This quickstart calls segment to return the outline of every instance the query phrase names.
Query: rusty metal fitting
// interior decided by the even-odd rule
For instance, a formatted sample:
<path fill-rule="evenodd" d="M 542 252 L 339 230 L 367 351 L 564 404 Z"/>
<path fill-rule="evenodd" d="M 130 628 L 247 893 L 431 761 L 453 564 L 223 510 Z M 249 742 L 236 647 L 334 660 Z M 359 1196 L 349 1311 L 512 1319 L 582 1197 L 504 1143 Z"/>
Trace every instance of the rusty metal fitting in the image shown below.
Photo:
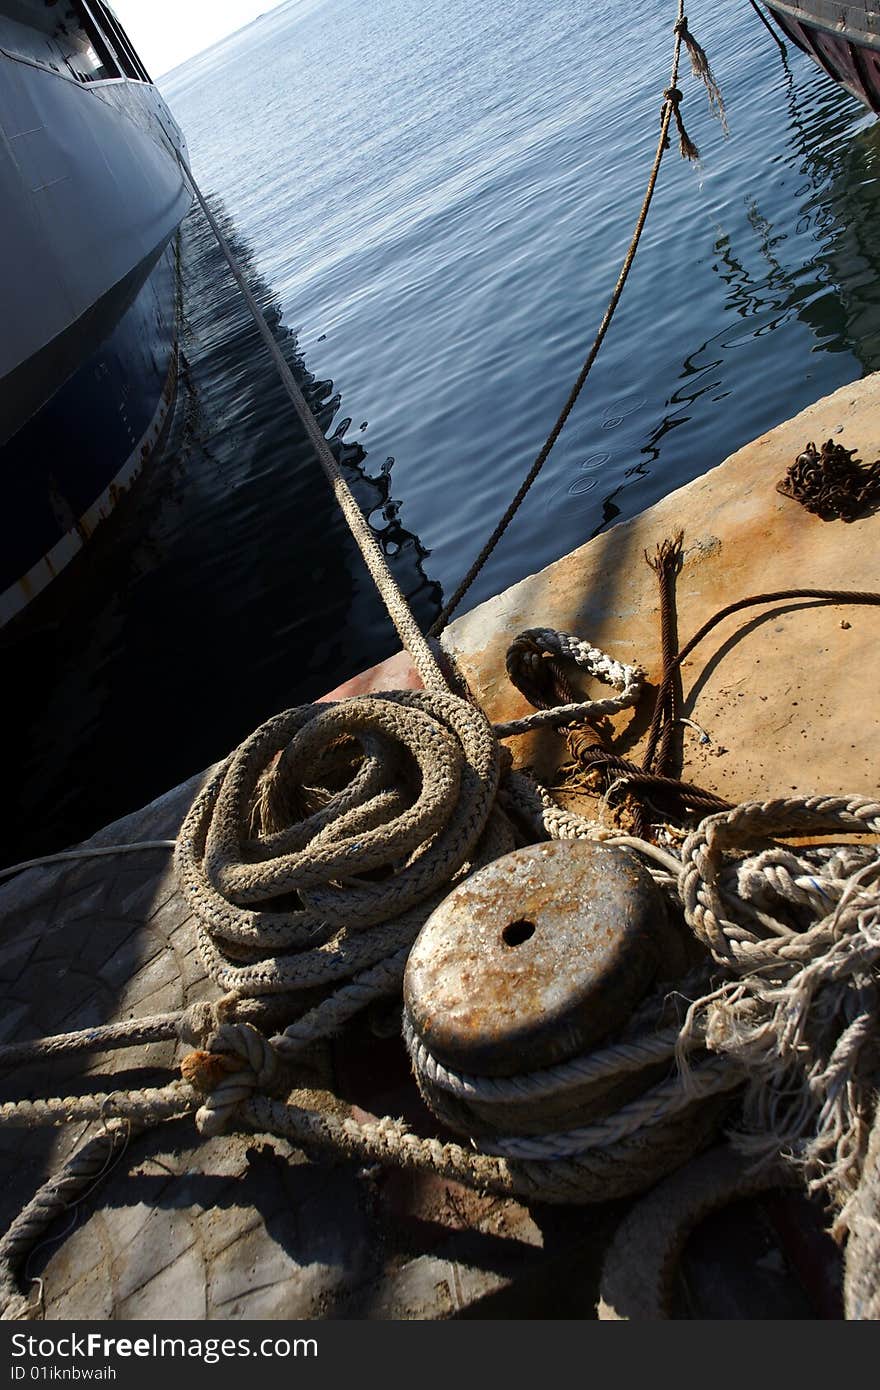
<path fill-rule="evenodd" d="M 513 1075 L 543 1068 L 578 1055 L 624 1024 L 650 987 L 658 970 L 666 911 L 661 893 L 637 859 L 623 850 L 588 840 L 536 844 L 501 857 L 455 888 L 425 923 L 410 955 L 404 981 L 404 1006 L 408 1023 L 434 1057 L 448 1067 L 485 1076 Z"/>

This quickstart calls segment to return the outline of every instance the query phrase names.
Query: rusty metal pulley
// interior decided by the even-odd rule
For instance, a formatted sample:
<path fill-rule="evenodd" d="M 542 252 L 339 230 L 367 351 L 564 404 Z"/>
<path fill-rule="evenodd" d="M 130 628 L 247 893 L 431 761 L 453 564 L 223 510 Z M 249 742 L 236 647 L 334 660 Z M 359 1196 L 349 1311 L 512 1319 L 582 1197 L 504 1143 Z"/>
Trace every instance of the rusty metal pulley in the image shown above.
<path fill-rule="evenodd" d="M 425 923 L 410 954 L 404 982 L 404 1002 L 408 1023 L 437 1060 L 458 1071 L 486 1076 L 509 1076 L 546 1067 L 584 1052 L 624 1024 L 657 975 L 667 921 L 664 899 L 646 869 L 625 850 L 589 841 L 559 841 L 532 845 L 503 856 L 455 888 Z"/>

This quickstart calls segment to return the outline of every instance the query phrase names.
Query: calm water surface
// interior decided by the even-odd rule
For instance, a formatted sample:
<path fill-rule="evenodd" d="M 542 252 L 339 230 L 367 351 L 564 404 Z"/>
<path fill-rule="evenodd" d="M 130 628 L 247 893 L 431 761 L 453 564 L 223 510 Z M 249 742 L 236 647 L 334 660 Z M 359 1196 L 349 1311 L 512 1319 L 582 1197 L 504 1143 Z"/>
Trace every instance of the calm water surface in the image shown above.
<path fill-rule="evenodd" d="M 669 64 L 674 3 L 648 0 L 632 33 L 622 4 L 469 0 L 293 0 L 169 75 L 159 83 L 187 135 L 193 168 L 240 250 L 406 592 L 427 625 L 499 515 L 547 433 L 591 342 L 627 246 L 649 169 Z M 200 217 L 192 214 L 183 228 L 185 374 L 170 462 L 144 481 L 118 525 L 16 641 L 19 729 L 12 767 L 22 795 L 12 842 L 24 853 L 76 839 L 207 765 L 274 710 L 313 696 L 394 649 L 397 643 Z M 539 482 L 466 603 L 482 600 L 715 465 L 735 448 L 842 384 L 880 366 L 880 128 L 796 50 L 785 60 L 744 1 L 692 9 L 691 26 L 708 51 L 725 97 L 730 128 L 727 140 L 684 63 L 685 121 L 703 156 L 696 168 L 669 152 L 630 285 L 589 383 Z"/>

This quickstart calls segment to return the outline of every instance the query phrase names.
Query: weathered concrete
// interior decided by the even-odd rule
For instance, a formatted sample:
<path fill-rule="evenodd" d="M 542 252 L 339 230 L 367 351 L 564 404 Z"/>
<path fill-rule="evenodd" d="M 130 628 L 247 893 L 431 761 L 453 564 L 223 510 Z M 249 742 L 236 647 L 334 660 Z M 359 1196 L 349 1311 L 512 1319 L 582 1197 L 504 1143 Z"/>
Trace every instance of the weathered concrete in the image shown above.
<path fill-rule="evenodd" d="M 43 1278 L 47 1318 L 423 1318 L 462 1315 L 589 1316 L 595 1300 L 597 1254 L 617 1213 L 523 1207 L 429 1178 L 309 1164 L 286 1144 L 259 1136 L 197 1140 L 191 1121 L 179 1121 L 136 1141 L 97 1191 L 83 1202 L 28 1262 L 24 1281 Z M 844 389 L 745 449 L 712 473 L 452 624 L 444 642 L 492 717 L 505 719 L 526 709 L 503 675 L 506 645 L 522 627 L 553 626 L 577 632 L 624 660 L 640 660 L 655 680 L 660 667 L 655 582 L 641 551 L 684 526 L 686 558 L 678 583 L 679 627 L 686 637 L 721 604 L 756 591 L 794 586 L 880 588 L 880 520 L 876 515 L 848 526 L 821 522 L 775 492 L 773 486 L 808 439 L 833 436 L 871 459 L 880 454 L 878 379 Z M 877 791 L 879 612 L 798 602 L 762 609 L 727 622 L 685 668 L 686 711 L 710 732 L 711 745 L 686 741 L 687 775 L 732 799 L 797 791 Z M 2 1040 L 18 1040 L 176 1008 L 217 993 L 200 966 L 192 918 L 177 891 L 167 851 L 148 852 L 28 872 L 0 889 L 0 979 Z M 346 1040 L 316 1053 L 302 1079 L 367 1112 L 403 1114 L 428 1133 L 433 1123 L 417 1098 L 401 1043 L 372 1034 L 369 1019 Z M 4 1078 L 4 1099 L 165 1081 L 177 1060 L 172 1043 L 18 1069 Z M 57 1130 L 0 1130 L 0 1223 L 5 1227 L 46 1176 L 83 1140 L 86 1126 Z M 174 836 L 202 778 L 196 778 L 93 837 L 101 845 Z M 333 693 L 337 696 L 418 683 L 404 658 L 398 657 Z M 559 760 L 560 739 L 549 735 L 513 740 L 520 760 L 534 761 L 546 776 Z M 636 751 L 647 721 L 642 712 L 615 720 L 621 751 Z"/>
<path fill-rule="evenodd" d="M 684 558 L 676 589 L 680 646 L 721 607 L 750 595 L 793 588 L 880 590 L 880 516 L 875 513 L 851 523 L 823 521 L 774 489 L 807 441 L 833 438 L 868 462 L 880 457 L 880 376 L 874 375 L 840 390 L 746 446 L 715 469 L 451 624 L 444 641 L 480 702 L 495 721 L 519 717 L 530 708 L 506 678 L 504 656 L 511 638 L 529 626 L 548 626 L 575 633 L 624 662 L 640 662 L 655 685 L 662 672 L 657 581 L 643 554 L 683 528 Z M 806 599 L 758 606 L 728 618 L 707 637 L 683 666 L 684 712 L 711 736 L 708 745 L 685 729 L 683 776 L 732 801 L 818 792 L 877 792 L 880 775 L 880 608 L 830 605 Z M 551 780 L 565 749 L 555 734 L 537 734 L 511 739 L 517 761 L 534 765 L 540 776 Z M 651 706 L 649 690 L 635 714 L 614 719 L 615 750 L 638 762 Z"/>

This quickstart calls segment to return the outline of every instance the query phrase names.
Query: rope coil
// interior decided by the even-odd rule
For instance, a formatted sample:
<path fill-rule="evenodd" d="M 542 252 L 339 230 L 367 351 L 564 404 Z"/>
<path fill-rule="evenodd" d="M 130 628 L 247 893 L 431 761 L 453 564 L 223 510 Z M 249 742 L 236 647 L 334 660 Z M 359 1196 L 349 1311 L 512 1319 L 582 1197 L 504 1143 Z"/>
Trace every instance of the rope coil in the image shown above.
<path fill-rule="evenodd" d="M 493 848 L 512 841 L 501 811 L 493 812 L 501 755 L 490 725 L 477 708 L 447 693 L 392 692 L 333 705 L 302 706 L 269 720 L 220 766 L 193 804 L 178 835 L 175 862 L 181 888 L 198 919 L 199 941 L 208 972 L 224 988 L 245 997 L 297 993 L 350 979 L 407 946 L 445 887 L 486 851 L 485 830 Z M 304 814 L 291 818 L 283 813 L 298 804 Z"/>

